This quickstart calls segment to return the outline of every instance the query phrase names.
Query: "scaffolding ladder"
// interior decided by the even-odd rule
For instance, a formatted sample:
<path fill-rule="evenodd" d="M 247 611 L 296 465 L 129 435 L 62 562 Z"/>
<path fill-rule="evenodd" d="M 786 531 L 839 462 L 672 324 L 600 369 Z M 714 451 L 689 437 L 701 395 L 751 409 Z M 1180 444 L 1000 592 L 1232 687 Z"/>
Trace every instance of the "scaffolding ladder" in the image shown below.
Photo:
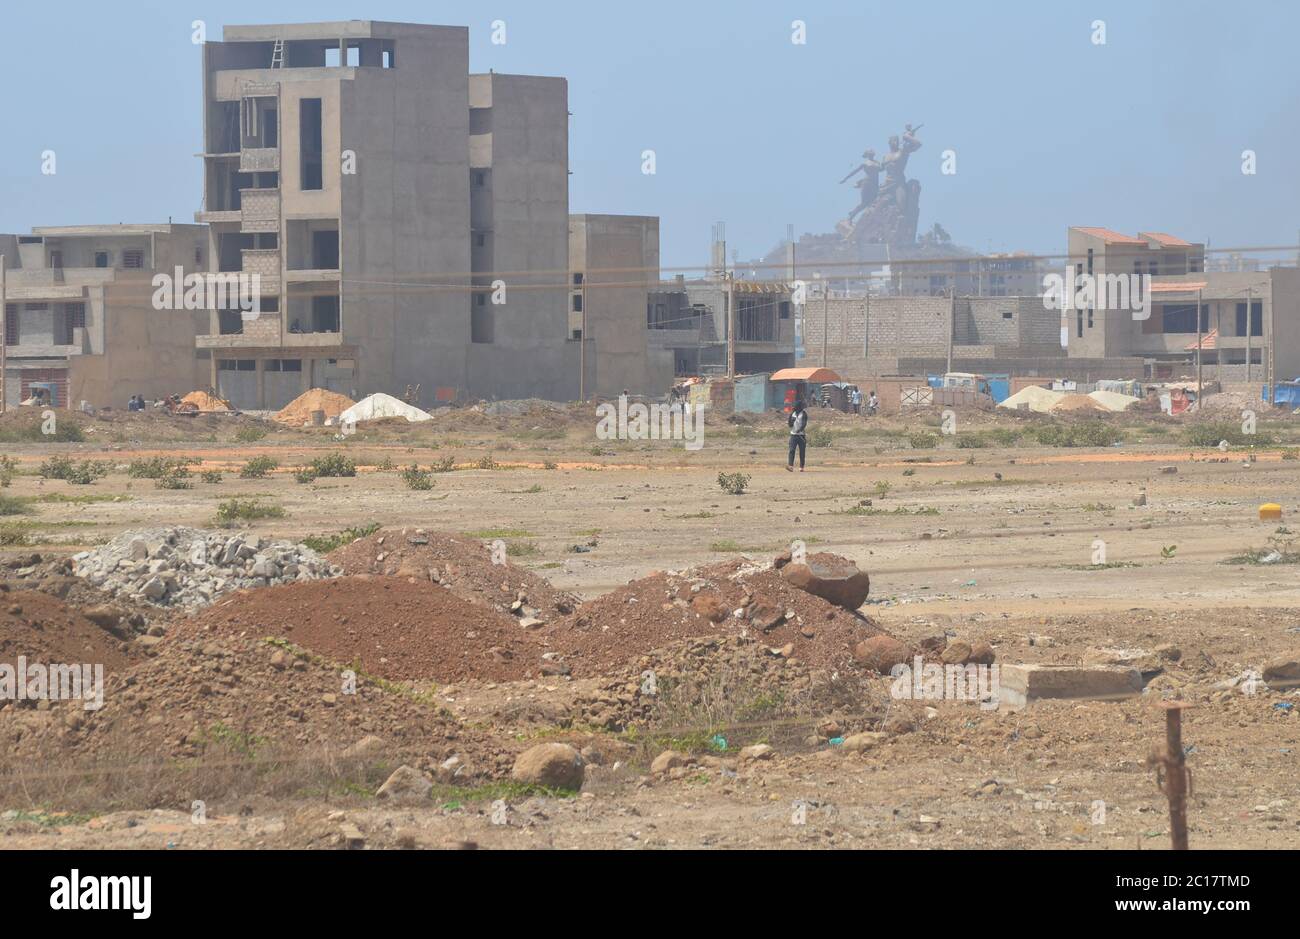
<path fill-rule="evenodd" d="M 270 67 L 273 69 L 282 69 L 284 61 L 284 39 L 276 39 L 274 43 L 271 63 Z"/>

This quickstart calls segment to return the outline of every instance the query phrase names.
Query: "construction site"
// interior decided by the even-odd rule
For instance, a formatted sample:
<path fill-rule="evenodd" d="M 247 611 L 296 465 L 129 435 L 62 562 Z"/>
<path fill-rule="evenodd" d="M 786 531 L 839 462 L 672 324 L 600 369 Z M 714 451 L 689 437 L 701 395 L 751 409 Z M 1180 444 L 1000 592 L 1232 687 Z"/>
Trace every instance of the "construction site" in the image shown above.
<path fill-rule="evenodd" d="M 1035 251 L 964 248 L 927 210 L 961 205 L 941 121 L 906 125 L 852 169 L 799 152 L 825 178 L 786 203 L 740 168 L 711 165 L 719 134 L 682 175 L 680 149 L 619 142 L 642 156 L 633 181 L 588 186 L 606 128 L 621 126 L 576 54 L 574 76 L 513 74 L 482 52 L 481 27 L 361 20 L 217 26 L 195 42 L 185 92 L 201 107 L 177 119 L 195 178 L 181 222 L 90 224 L 111 214 L 65 194 L 9 214 L 1 181 L 0 240 L 0 846 L 27 851 L 824 849 L 1106 851 L 1297 850 L 1300 838 L 1300 246 L 1262 219 L 1243 237 L 1233 217 L 1095 198 L 1015 219 Z M 858 194 L 742 258 L 779 216 L 843 172 Z M 1014 200 L 966 211 L 971 244 L 1001 239 Z M 701 216 L 681 198 L 742 220 L 696 239 Z M 700 263 L 664 264 L 687 231 Z M 1082 212 L 1110 213 L 1116 228 L 1072 224 Z M 1193 236 L 1193 225 L 1225 227 L 1223 242 Z M 942 112 L 950 86 L 917 102 Z"/>

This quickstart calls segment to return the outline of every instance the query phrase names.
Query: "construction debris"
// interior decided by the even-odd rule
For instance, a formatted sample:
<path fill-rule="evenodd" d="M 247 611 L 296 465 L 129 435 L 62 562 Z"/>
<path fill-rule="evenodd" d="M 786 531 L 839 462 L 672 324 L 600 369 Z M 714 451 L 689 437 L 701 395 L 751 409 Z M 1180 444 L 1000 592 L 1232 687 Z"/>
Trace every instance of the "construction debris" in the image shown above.
<path fill-rule="evenodd" d="M 336 576 L 338 571 L 307 546 L 284 541 L 274 541 L 246 533 L 232 535 L 221 531 L 177 527 L 127 531 L 98 548 L 73 555 L 73 573 L 109 594 L 162 606 L 197 607 L 207 605 L 218 597 L 233 590 Z"/>

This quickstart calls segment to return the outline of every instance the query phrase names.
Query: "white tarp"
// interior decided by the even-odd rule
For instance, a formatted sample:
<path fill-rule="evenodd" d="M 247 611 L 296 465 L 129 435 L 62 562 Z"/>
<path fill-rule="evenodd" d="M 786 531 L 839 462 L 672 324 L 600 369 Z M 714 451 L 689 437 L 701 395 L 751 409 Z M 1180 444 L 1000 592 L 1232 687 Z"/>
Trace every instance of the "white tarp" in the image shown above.
<path fill-rule="evenodd" d="M 400 417 L 410 422 L 426 421 L 431 419 L 428 413 L 401 400 L 383 393 L 377 393 L 363 399 L 342 412 L 338 418 L 338 424 L 355 423 L 385 418 Z"/>

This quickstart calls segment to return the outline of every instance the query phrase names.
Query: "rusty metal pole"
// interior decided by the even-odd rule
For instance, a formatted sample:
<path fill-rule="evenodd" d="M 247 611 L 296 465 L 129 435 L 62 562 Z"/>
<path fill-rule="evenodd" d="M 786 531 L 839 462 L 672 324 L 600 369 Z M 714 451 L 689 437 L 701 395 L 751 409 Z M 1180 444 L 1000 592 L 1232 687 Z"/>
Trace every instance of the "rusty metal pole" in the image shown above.
<path fill-rule="evenodd" d="M 1171 832 L 1171 846 L 1173 850 L 1188 850 L 1187 815 L 1186 801 L 1188 788 L 1188 779 L 1185 756 L 1182 741 L 1181 714 L 1184 706 L 1182 702 L 1171 702 L 1166 705 L 1166 752 L 1164 761 L 1165 791 L 1169 803 Z"/>

